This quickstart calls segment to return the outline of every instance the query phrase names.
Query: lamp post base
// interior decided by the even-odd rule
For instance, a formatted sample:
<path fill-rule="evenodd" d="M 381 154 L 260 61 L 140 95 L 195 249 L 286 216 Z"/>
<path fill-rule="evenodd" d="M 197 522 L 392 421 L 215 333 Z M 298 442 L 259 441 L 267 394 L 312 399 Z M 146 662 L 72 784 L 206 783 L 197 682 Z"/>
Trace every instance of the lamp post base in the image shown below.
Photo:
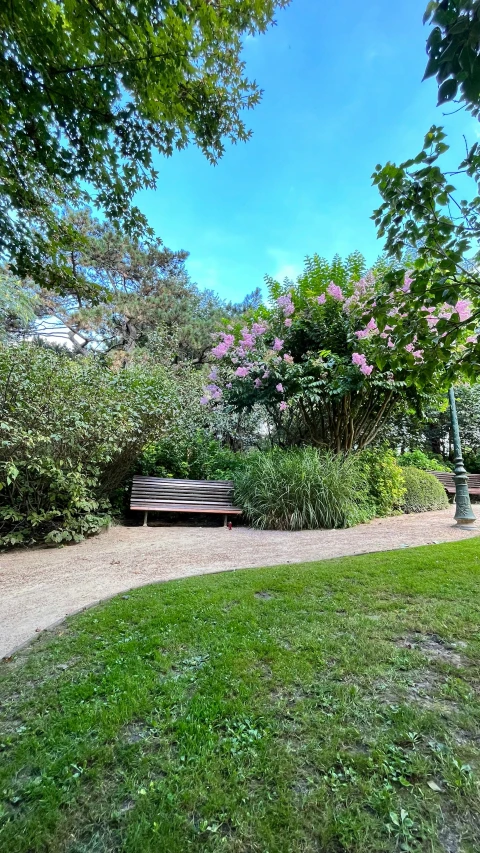
<path fill-rule="evenodd" d="M 453 438 L 455 456 L 454 461 L 454 478 L 456 490 L 455 499 L 456 509 L 454 518 L 458 526 L 467 527 L 470 529 L 476 520 L 471 504 L 468 485 L 468 476 L 464 466 L 462 454 L 458 421 L 454 391 L 453 386 L 449 390 L 449 398 L 451 418 L 451 426 Z"/>

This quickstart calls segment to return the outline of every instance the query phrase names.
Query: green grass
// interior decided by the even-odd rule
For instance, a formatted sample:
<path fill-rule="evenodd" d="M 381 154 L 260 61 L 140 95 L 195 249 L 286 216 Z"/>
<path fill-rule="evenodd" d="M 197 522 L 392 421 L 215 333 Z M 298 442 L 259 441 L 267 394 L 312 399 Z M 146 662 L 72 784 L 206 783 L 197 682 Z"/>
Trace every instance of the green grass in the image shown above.
<path fill-rule="evenodd" d="M 479 539 L 465 542 L 309 564 L 215 575 L 142 588 L 71 619 L 2 666 L 0 694 L 0 853 L 259 853 L 385 853 L 402 850 L 471 853 L 480 849 L 479 771 L 480 767 L 480 574 Z"/>

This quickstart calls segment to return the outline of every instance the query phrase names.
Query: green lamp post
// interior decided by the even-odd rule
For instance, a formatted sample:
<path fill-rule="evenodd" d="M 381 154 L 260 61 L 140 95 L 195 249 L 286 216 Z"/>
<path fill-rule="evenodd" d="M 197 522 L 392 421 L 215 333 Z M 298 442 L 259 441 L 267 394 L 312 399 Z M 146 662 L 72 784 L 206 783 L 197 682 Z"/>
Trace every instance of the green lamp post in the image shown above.
<path fill-rule="evenodd" d="M 455 474 L 454 476 L 456 491 L 456 511 L 454 517 L 458 525 L 466 526 L 474 524 L 476 520 L 471 504 L 468 487 L 468 479 L 463 460 L 461 446 L 454 390 L 453 385 L 448 392 L 450 408 L 452 435 L 453 433 Z"/>

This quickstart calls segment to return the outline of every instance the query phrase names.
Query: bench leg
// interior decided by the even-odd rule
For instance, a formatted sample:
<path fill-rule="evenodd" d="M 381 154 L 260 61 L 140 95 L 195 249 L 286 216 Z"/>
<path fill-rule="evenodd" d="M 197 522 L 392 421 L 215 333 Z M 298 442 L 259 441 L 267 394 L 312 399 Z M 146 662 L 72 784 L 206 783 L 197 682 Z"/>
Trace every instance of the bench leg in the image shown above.
<path fill-rule="evenodd" d="M 148 511 L 145 511 L 144 516 L 143 526 L 148 526 L 147 522 L 148 520 Z"/>

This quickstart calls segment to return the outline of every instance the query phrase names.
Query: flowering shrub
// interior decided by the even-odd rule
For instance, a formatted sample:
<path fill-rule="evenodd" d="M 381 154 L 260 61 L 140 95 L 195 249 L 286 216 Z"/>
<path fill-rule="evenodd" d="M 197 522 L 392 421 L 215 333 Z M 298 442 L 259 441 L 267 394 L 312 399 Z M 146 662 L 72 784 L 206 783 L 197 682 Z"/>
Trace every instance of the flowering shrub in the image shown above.
<path fill-rule="evenodd" d="M 296 281 L 281 284 L 269 278 L 270 304 L 258 310 L 251 323 L 242 327 L 227 327 L 211 354 L 215 362 L 201 403 L 210 406 L 223 399 L 239 410 L 251 408 L 255 403 L 263 404 L 275 425 L 279 436 L 286 444 L 305 443 L 327 447 L 337 452 L 363 448 L 373 440 L 395 406 L 402 400 L 419 411 L 424 400 L 444 391 L 462 369 L 465 353 L 478 342 L 470 301 L 461 298 L 453 305 L 430 305 L 427 299 L 420 312 L 409 310 L 409 297 L 412 280 L 407 274 L 394 292 L 382 293 L 382 268 L 368 272 L 362 255 L 354 254 L 343 263 L 338 257 L 330 264 L 317 256 L 307 259 L 304 272 Z"/>

